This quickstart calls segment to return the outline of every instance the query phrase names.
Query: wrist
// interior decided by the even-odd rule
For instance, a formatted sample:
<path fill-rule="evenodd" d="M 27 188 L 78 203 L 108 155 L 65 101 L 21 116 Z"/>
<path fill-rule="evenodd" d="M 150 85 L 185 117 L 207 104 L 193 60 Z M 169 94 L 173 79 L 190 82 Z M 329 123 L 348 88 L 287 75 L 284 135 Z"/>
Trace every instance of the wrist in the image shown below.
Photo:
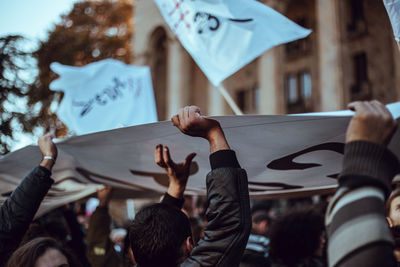
<path fill-rule="evenodd" d="M 186 188 L 186 185 L 182 185 L 177 183 L 170 182 L 167 192 L 169 195 L 173 197 L 178 199 L 182 199 L 184 195 L 184 192 Z"/>
<path fill-rule="evenodd" d="M 51 171 L 55 163 L 56 162 L 52 159 L 44 158 L 39 165 L 49 170 L 50 171 Z"/>
<path fill-rule="evenodd" d="M 223 131 L 221 127 L 218 124 L 218 126 L 210 130 L 209 135 L 208 133 L 207 140 L 208 140 L 210 145 L 210 149 L 211 153 L 213 153 L 220 150 L 229 150 L 230 148 L 227 142 Z"/>

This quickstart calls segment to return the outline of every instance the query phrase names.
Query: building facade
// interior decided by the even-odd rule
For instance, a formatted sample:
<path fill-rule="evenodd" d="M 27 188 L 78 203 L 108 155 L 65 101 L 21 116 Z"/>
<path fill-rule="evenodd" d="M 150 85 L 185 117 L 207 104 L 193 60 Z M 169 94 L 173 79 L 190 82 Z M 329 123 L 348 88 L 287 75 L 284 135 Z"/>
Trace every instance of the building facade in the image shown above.
<path fill-rule="evenodd" d="M 347 103 L 356 100 L 377 99 L 385 103 L 395 102 L 400 99 L 400 52 L 394 40 L 388 16 L 382 2 L 375 0 L 268 0 L 262 1 L 297 23 L 314 31 L 307 38 L 272 48 L 223 82 L 224 86 L 245 114 L 280 114 L 337 110 L 346 108 Z M 134 18 L 135 32 L 133 43 L 135 65 L 149 65 L 151 69 L 159 120 L 167 119 L 181 107 L 188 105 L 198 105 L 207 115 L 217 115 L 234 114 L 218 91 L 207 79 L 165 23 L 153 0 L 134 0 L 135 12 Z"/>

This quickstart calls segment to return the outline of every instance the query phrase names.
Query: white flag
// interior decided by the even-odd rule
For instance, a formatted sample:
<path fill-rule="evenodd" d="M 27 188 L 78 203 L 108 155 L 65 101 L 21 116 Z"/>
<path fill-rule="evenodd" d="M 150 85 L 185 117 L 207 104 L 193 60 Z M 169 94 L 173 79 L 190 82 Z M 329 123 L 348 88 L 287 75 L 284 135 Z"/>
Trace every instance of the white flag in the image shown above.
<path fill-rule="evenodd" d="M 54 91 L 64 91 L 64 97 L 57 112 L 58 117 L 73 131 L 79 135 L 108 130 L 117 128 L 153 122 L 157 122 L 157 116 L 151 79 L 150 70 L 147 66 L 141 67 L 128 65 L 116 60 L 111 59 L 107 59 L 81 67 L 67 66 L 56 63 L 51 63 L 51 69 L 62 77 L 54 81 L 50 85 L 50 89 Z"/>
<path fill-rule="evenodd" d="M 254 0 L 155 0 L 164 18 L 170 27 L 175 33 L 183 45 L 212 83 L 217 86 L 226 78 L 234 73 L 267 50 L 277 45 L 289 42 L 306 37 L 311 31 L 301 27 L 271 8 Z"/>
<path fill-rule="evenodd" d="M 397 42 L 400 42 L 400 0 L 383 0 L 385 6 L 389 16 L 392 26 L 394 34 L 394 36 Z"/>

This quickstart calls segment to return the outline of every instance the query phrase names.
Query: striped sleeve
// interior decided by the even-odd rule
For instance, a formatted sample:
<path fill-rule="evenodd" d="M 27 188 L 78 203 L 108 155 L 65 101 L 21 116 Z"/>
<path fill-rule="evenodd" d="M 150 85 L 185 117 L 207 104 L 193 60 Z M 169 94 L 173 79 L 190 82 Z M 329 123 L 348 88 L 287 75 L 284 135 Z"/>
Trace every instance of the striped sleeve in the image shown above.
<path fill-rule="evenodd" d="M 390 193 L 391 180 L 398 171 L 399 165 L 396 157 L 383 147 L 372 143 L 357 141 L 346 145 L 342 172 L 339 178 L 339 187 L 328 208 L 326 216 L 326 221 L 328 240 L 328 258 L 329 266 L 365 266 L 397 266 L 393 253 L 393 240 L 385 219 L 384 208 L 385 197 Z"/>

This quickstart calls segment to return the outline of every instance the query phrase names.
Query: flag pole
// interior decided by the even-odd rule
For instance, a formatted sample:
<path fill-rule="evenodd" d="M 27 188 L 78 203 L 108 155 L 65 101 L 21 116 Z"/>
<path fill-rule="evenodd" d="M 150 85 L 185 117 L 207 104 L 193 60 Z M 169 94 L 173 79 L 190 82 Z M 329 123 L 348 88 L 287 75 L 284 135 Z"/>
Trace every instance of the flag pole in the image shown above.
<path fill-rule="evenodd" d="M 235 115 L 243 115 L 242 111 L 240 109 L 236 104 L 230 95 L 225 88 L 221 85 L 216 87 L 218 88 L 218 90 L 225 99 L 229 105 L 232 110 L 234 111 Z"/>

